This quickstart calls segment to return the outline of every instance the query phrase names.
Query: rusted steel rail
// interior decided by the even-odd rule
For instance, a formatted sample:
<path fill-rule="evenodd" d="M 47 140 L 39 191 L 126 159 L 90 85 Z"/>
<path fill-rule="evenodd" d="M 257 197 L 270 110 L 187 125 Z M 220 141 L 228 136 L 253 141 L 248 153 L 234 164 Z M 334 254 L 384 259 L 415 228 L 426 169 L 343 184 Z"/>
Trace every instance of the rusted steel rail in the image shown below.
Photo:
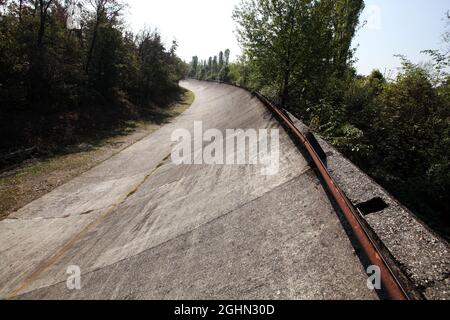
<path fill-rule="evenodd" d="M 259 98 L 259 99 L 277 118 L 283 126 L 291 132 L 294 136 L 304 147 L 313 161 L 330 194 L 342 212 L 360 246 L 371 265 L 379 267 L 381 272 L 381 282 L 385 293 L 393 300 L 413 300 L 418 299 L 418 295 L 414 293 L 409 292 L 399 279 L 387 259 L 382 254 L 383 251 L 377 243 L 369 229 L 354 206 L 340 188 L 318 155 L 316 151 L 306 137 L 297 127 L 283 109 L 277 107 L 268 99 L 259 93 L 239 85 L 227 83 L 219 81 L 209 81 L 212 82 L 221 83 L 235 86 L 250 92 Z"/>
<path fill-rule="evenodd" d="M 391 300 L 411 300 L 413 299 L 404 288 L 387 261 L 383 256 L 380 249 L 356 211 L 353 205 L 339 187 L 318 155 L 316 151 L 302 132 L 297 127 L 291 119 L 281 110 L 272 104 L 268 99 L 256 92 L 254 93 L 270 110 L 281 122 L 283 126 L 287 128 L 304 147 L 313 161 L 328 190 L 344 215 L 351 228 L 353 233 L 365 254 L 371 265 L 378 266 L 381 272 L 381 280 L 383 288 Z"/>

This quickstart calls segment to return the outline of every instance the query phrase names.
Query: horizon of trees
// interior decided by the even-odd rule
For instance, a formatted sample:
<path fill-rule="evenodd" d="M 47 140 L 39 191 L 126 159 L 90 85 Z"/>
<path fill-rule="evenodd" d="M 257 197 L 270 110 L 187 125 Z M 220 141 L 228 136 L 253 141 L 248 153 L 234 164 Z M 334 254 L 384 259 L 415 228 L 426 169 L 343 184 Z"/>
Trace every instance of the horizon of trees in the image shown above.
<path fill-rule="evenodd" d="M 229 75 L 230 71 L 230 50 L 226 49 L 225 51 L 220 51 L 218 56 L 210 57 L 206 60 L 199 60 L 198 56 L 194 56 L 189 64 L 189 68 L 188 77 L 197 79 L 202 80 L 218 80 L 226 82 L 230 81 Z"/>

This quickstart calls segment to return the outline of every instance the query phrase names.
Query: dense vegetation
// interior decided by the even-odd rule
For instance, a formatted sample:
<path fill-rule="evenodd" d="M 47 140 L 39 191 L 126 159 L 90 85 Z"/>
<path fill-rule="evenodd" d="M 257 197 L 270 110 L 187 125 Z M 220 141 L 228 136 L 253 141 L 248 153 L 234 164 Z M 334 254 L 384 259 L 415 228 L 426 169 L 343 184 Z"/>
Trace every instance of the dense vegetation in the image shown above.
<path fill-rule="evenodd" d="M 239 40 L 243 49 L 243 56 L 237 61 L 220 67 L 215 57 L 199 63 L 197 56 L 192 60 L 190 75 L 199 79 L 215 79 L 239 84 L 259 91 L 290 111 L 320 133 L 424 220 L 446 237 L 450 238 L 450 79 L 448 68 L 450 64 L 450 52 L 428 51 L 432 61 L 424 66 L 414 64 L 400 56 L 403 67 L 395 79 L 388 79 L 376 69 L 368 76 L 358 76 L 354 67 L 352 41 L 360 23 L 360 15 L 364 7 L 363 0 L 324 0 L 320 1 L 300 0 L 244 0 L 235 10 L 233 15 L 238 27 Z M 450 32 L 443 39 L 450 44 Z"/>
<path fill-rule="evenodd" d="M 221 50 L 218 56 L 210 57 L 206 60 L 199 61 L 198 57 L 194 56 L 190 64 L 190 70 L 188 74 L 189 77 L 204 80 L 216 80 L 228 82 L 232 79 L 229 78 L 230 70 L 230 50 L 226 49 L 223 53 Z"/>
<path fill-rule="evenodd" d="M 150 112 L 155 106 L 164 107 L 180 93 L 178 82 L 186 73 L 186 64 L 176 56 L 177 45 L 175 41 L 169 49 L 165 47 L 158 32 L 145 30 L 135 35 L 125 29 L 121 14 L 126 5 L 118 0 L 65 1 L 61 0 L 0 0 L 0 135 L 0 154 L 7 154 L 19 149 L 34 147 L 40 152 L 54 151 L 76 141 L 76 137 L 102 128 L 107 129 L 115 128 L 120 120 L 139 117 Z M 79 12 L 79 20 L 74 13 Z"/>

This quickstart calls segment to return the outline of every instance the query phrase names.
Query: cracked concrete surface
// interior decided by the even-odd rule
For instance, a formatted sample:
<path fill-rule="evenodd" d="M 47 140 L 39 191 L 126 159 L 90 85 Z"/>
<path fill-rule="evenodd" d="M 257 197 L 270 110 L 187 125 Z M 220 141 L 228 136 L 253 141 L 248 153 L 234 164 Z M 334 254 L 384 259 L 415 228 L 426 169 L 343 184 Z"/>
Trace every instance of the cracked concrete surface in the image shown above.
<path fill-rule="evenodd" d="M 243 90 L 231 86 L 193 81 L 186 81 L 181 84 L 195 93 L 196 100 L 190 109 L 171 123 L 93 169 L 18 211 L 0 223 L 0 298 L 12 297 L 22 299 L 314 299 L 377 299 L 376 293 L 367 289 L 365 272 L 322 186 L 305 159 L 278 123 L 259 101 Z M 175 165 L 166 157 L 172 150 L 171 135 L 174 129 L 184 128 L 192 132 L 194 121 L 203 121 L 204 129 L 217 128 L 223 132 L 227 129 L 280 129 L 280 172 L 273 176 L 262 176 L 260 165 Z M 82 290 L 69 291 L 66 287 L 66 268 L 71 265 L 80 265 Z"/>

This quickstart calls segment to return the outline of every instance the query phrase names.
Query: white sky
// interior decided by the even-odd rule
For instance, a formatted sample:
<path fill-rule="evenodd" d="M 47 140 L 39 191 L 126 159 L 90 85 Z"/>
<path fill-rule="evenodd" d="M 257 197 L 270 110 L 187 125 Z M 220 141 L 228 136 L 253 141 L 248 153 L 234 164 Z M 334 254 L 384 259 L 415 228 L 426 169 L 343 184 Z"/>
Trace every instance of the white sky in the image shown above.
<path fill-rule="evenodd" d="M 441 35 L 444 30 L 445 24 L 443 18 L 450 5 L 449 0 L 366 0 L 366 9 L 362 18 L 369 22 L 358 34 L 354 43 L 359 45 L 356 55 L 358 61 L 356 65 L 359 72 L 363 74 L 368 74 L 375 68 L 385 71 L 394 70 L 401 65 L 399 59 L 394 57 L 395 54 L 406 54 L 414 63 L 428 58 L 420 54 L 420 50 L 439 48 Z M 234 32 L 236 27 L 231 15 L 234 8 L 241 0 L 125 0 L 129 5 L 126 16 L 127 21 L 131 29 L 136 32 L 145 27 L 158 28 L 166 44 L 170 45 L 172 40 L 177 39 L 179 46 L 177 54 L 188 63 L 195 54 L 201 59 L 206 59 L 210 56 L 218 55 L 219 51 L 230 48 L 232 61 L 241 52 Z"/>
<path fill-rule="evenodd" d="M 174 38 L 178 41 L 179 47 L 177 52 L 180 57 L 189 63 L 193 55 L 197 55 L 200 59 L 206 59 L 210 56 L 218 55 L 219 51 L 223 51 L 227 48 L 231 50 L 231 59 L 240 54 L 240 50 L 234 33 L 235 25 L 231 16 L 234 6 L 240 2 L 239 0 L 128 0 L 129 8 L 126 16 L 128 24 L 134 32 L 137 32 L 145 27 L 156 28 L 160 31 L 164 40 L 169 45 Z"/>

